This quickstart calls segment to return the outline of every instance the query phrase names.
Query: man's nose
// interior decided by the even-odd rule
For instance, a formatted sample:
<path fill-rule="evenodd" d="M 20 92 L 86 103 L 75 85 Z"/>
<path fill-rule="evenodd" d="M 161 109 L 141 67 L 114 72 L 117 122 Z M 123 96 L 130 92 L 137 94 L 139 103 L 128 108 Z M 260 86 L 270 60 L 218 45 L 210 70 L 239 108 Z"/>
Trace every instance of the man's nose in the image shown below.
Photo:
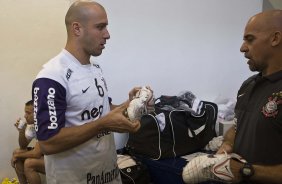
<path fill-rule="evenodd" d="M 245 43 L 243 43 L 240 48 L 240 52 L 247 52 L 248 49 Z"/>
<path fill-rule="evenodd" d="M 106 39 L 110 39 L 110 35 L 108 29 L 106 29 L 105 32 L 104 38 Z"/>

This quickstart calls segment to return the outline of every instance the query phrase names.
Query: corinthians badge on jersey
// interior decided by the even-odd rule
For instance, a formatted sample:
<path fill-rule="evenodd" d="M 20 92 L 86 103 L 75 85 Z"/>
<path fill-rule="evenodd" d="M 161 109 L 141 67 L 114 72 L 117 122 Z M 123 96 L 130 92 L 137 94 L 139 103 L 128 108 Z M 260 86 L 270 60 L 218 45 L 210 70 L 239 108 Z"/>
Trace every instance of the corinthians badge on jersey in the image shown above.
<path fill-rule="evenodd" d="M 275 117 L 278 113 L 278 105 L 281 104 L 282 104 L 282 91 L 281 91 L 277 93 L 273 93 L 272 96 L 268 98 L 268 101 L 264 107 L 263 105 L 262 112 L 265 116 L 266 117 L 272 117 L 276 118 Z"/>

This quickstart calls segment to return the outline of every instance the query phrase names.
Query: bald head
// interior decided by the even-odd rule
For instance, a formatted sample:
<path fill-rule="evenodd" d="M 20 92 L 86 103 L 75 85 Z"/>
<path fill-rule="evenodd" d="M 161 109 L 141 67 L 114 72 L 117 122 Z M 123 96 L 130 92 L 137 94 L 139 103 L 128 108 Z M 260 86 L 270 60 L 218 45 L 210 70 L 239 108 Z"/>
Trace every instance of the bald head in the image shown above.
<path fill-rule="evenodd" d="M 282 10 L 269 10 L 271 11 L 266 11 L 258 14 L 250 18 L 245 28 L 244 37 L 244 41 L 240 49 L 248 60 L 248 64 L 251 71 L 258 71 L 262 73 L 262 75 L 269 75 L 278 71 L 282 69 L 282 59 L 281 61 L 282 55 Z"/>
<path fill-rule="evenodd" d="M 89 64 L 90 62 L 89 60 L 90 56 L 97 56 L 101 55 L 104 48 L 105 48 L 106 40 L 110 39 L 110 35 L 107 28 L 108 22 L 107 14 L 104 8 L 99 4 L 93 1 L 87 0 L 78 0 L 72 4 L 67 12 L 65 19 L 66 26 L 67 32 L 67 42 L 65 48 L 68 51 L 73 55 L 83 64 Z"/>
<path fill-rule="evenodd" d="M 98 3 L 91 0 L 78 0 L 72 4 L 68 10 L 66 15 L 65 18 L 65 22 L 68 33 L 70 27 L 73 22 L 78 22 L 82 24 L 86 23 L 88 20 L 90 14 L 93 7 L 104 10 L 103 6 Z"/>
<path fill-rule="evenodd" d="M 282 10 L 270 10 L 258 14 L 250 18 L 250 19 L 248 22 L 248 24 L 256 24 L 256 28 L 257 27 L 262 31 L 282 31 Z"/>

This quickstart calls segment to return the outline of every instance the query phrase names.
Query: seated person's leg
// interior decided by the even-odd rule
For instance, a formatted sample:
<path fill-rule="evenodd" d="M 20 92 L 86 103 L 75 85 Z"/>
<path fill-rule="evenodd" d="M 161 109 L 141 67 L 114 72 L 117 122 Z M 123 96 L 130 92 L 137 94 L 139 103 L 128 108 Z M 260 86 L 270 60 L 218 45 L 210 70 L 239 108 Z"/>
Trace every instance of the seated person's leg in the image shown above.
<path fill-rule="evenodd" d="M 30 158 L 26 159 L 26 160 L 24 164 L 24 169 L 26 177 L 29 183 L 30 184 L 41 184 L 41 179 L 39 173 L 45 174 L 44 159 L 44 157 L 39 158 L 41 159 Z"/>
<path fill-rule="evenodd" d="M 12 164 L 11 162 L 12 165 L 15 169 L 15 171 L 17 175 L 18 179 L 20 183 L 21 184 L 27 184 L 27 180 L 24 172 L 24 164 L 25 160 L 23 159 L 16 160 L 14 163 L 13 158 L 12 156 L 12 162 L 11 160 Z M 14 149 L 13 156 L 16 153 L 22 152 L 24 151 L 20 149 L 16 149 L 15 151 Z"/>

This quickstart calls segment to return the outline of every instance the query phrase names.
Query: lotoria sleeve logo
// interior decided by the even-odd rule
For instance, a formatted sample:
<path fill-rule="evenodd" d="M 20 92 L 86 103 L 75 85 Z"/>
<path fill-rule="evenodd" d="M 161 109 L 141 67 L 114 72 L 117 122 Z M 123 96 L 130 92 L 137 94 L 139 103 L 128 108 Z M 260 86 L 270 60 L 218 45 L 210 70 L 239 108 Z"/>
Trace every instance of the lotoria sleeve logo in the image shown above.
<path fill-rule="evenodd" d="M 51 123 L 48 127 L 48 129 L 56 129 L 58 126 L 57 120 L 57 116 L 55 115 L 57 115 L 56 110 L 54 99 L 55 99 L 55 94 L 56 92 L 54 88 L 49 88 L 48 91 L 47 101 L 49 112 L 50 118 L 49 118 Z"/>

